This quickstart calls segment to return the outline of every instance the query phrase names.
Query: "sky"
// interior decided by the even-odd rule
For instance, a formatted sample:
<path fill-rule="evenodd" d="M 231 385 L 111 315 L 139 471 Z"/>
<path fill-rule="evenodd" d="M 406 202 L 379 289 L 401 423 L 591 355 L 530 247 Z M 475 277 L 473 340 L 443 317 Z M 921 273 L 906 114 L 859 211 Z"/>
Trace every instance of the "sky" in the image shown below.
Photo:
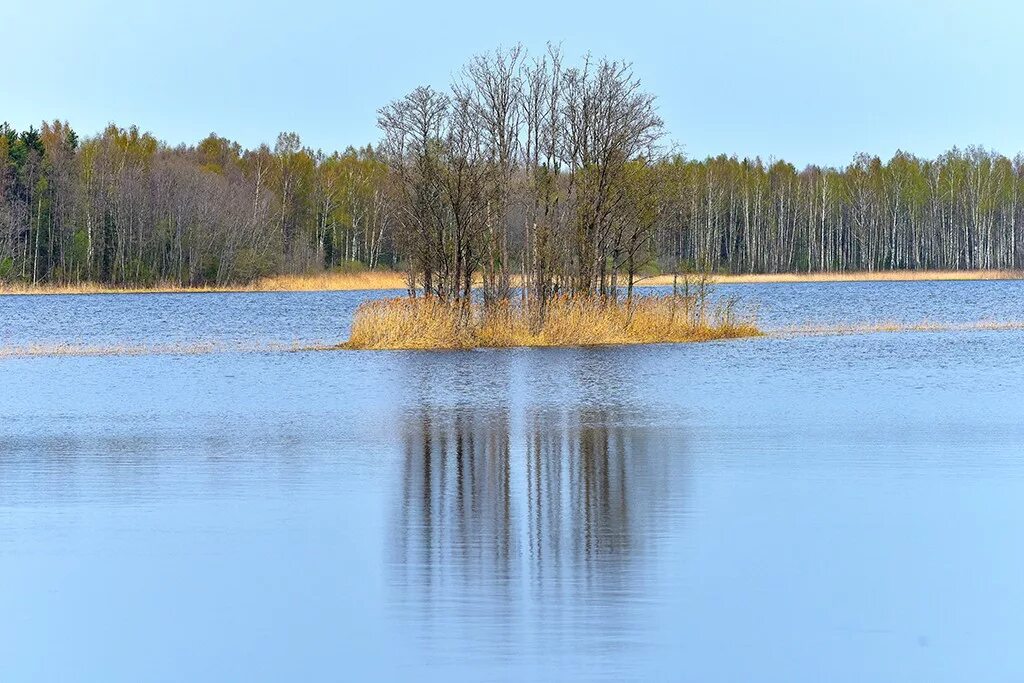
<path fill-rule="evenodd" d="M 671 143 L 693 158 L 724 154 L 843 166 L 859 151 L 887 158 L 900 149 L 930 158 L 954 146 L 982 145 L 1010 155 L 1024 150 L 1024 52 L 1018 45 L 1024 6 L 1007 0 L 811 2 L 788 0 L 653 3 L 541 0 L 409 3 L 296 0 L 273 2 L 74 0 L 6 0 L 0 12 L 6 65 L 0 83 L 0 118 L 20 129 L 56 118 L 68 121 L 82 136 L 97 133 L 109 123 L 134 124 L 171 144 L 194 143 L 213 131 L 249 147 L 274 140 L 279 131 L 296 131 L 306 145 L 328 151 L 377 141 L 376 109 L 421 84 L 442 88 L 473 54 L 518 42 L 535 52 L 556 41 L 572 59 L 586 53 L 628 60 L 656 100 Z"/>

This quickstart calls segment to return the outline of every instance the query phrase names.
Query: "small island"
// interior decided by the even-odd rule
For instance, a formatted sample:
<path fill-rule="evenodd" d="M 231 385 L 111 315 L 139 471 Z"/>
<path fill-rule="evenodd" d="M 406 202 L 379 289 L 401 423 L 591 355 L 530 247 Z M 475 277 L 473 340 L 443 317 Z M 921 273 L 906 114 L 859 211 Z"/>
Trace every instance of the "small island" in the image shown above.
<path fill-rule="evenodd" d="M 587 346 L 706 341 L 762 335 L 754 320 L 736 316 L 734 300 L 726 300 L 712 306 L 704 293 L 691 295 L 675 293 L 665 296 L 639 296 L 621 301 L 596 297 L 556 297 L 539 302 L 532 308 L 526 301 L 490 303 L 479 301 L 445 302 L 435 298 L 400 298 L 362 303 L 354 316 L 350 339 L 340 348 L 383 350 L 493 348 L 551 346 Z"/>

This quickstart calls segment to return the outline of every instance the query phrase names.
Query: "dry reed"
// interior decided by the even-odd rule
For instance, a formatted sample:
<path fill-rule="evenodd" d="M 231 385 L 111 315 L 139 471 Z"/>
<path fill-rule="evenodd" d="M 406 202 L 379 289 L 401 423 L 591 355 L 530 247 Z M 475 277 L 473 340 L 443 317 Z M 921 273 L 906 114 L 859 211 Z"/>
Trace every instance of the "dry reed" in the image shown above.
<path fill-rule="evenodd" d="M 305 275 L 284 275 L 265 278 L 252 284 L 247 291 L 342 291 L 407 289 L 406 274 L 394 271 L 367 271 L 347 273 L 333 272 Z"/>
<path fill-rule="evenodd" d="M 698 341 L 755 336 L 762 334 L 752 319 L 738 317 L 733 301 L 725 301 L 712 307 L 695 297 L 669 296 L 645 296 L 618 302 L 586 297 L 557 298 L 548 303 L 543 319 L 518 305 L 492 306 L 486 309 L 481 303 L 451 304 L 431 298 L 398 298 L 364 303 L 356 311 L 349 340 L 342 347 L 350 349 L 445 349 L 610 345 Z"/>
<path fill-rule="evenodd" d="M 1008 270 L 895 270 L 889 271 L 825 272 L 799 273 L 734 274 L 713 274 L 709 276 L 711 283 L 718 284 L 791 283 L 885 281 L 895 282 L 910 281 L 960 281 L 983 280 L 1011 280 L 1024 279 L 1024 271 Z M 638 284 L 646 286 L 663 286 L 672 284 L 674 275 L 668 274 L 645 278 Z"/>
<path fill-rule="evenodd" d="M 171 283 L 157 283 L 148 287 L 118 287 L 94 283 L 46 284 L 0 283 L 0 294 L 106 294 L 244 292 L 398 290 L 406 288 L 406 275 L 400 272 L 377 270 L 344 273 L 340 272 L 271 276 L 246 284 L 215 286 L 182 286 Z M 905 271 L 750 274 L 716 274 L 708 276 L 709 283 L 714 284 L 889 281 L 1010 280 L 1024 279 L 1024 272 L 1003 270 L 973 270 L 951 271 L 929 270 Z M 638 286 L 665 286 L 673 284 L 674 275 L 668 274 L 644 278 L 637 282 Z"/>
<path fill-rule="evenodd" d="M 148 287 L 118 287 L 89 282 L 62 284 L 40 284 L 0 283 L 0 294 L 23 295 L 120 294 L 163 293 L 259 292 L 296 291 L 347 291 L 406 289 L 406 277 L 404 273 L 392 271 L 360 271 L 349 273 L 332 272 L 302 275 L 282 275 L 263 278 L 247 284 L 216 286 L 182 286 L 171 283 L 157 283 Z"/>

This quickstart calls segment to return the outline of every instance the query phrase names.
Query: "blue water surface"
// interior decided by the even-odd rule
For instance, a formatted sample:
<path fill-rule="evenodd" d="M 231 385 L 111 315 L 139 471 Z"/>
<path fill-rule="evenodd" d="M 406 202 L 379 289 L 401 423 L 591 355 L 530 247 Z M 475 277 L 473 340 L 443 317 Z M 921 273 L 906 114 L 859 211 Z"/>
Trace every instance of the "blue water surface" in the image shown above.
<path fill-rule="evenodd" d="M 1009 681 L 1024 679 L 1024 552 L 1018 536 L 1024 512 L 1024 332 L 961 331 L 784 337 L 645 347 L 409 352 L 252 352 L 0 357 L 0 681 L 358 680 Z M 240 294 L 0 297 L 0 345 L 302 344 L 338 342 L 365 293 Z M 882 321 L 1024 320 L 1024 282 L 746 284 L 722 289 L 757 310 L 764 327 Z"/>

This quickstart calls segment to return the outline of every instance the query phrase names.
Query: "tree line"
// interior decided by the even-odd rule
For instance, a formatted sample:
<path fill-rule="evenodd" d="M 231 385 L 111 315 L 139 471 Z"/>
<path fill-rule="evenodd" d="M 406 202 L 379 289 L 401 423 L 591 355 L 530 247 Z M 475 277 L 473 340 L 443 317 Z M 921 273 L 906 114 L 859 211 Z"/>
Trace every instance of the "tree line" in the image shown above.
<path fill-rule="evenodd" d="M 1024 264 L 1021 223 L 1024 192 L 1024 156 L 1008 157 L 978 147 L 953 149 L 934 159 L 923 159 L 901 151 L 885 162 L 876 157 L 860 154 L 844 169 L 811 165 L 799 171 L 789 163 L 719 157 L 695 162 L 676 157 L 658 162 L 666 189 L 658 248 L 663 256 L 713 269 L 740 273 L 866 271 L 902 269 L 1020 269 Z"/>
<path fill-rule="evenodd" d="M 305 147 L 295 133 L 282 133 L 274 146 L 243 150 L 238 144 L 212 134 L 194 146 L 171 147 L 133 126 L 126 129 L 111 125 L 94 137 L 81 139 L 67 123 L 56 121 L 20 132 L 5 124 L 0 127 L 0 281 L 31 283 L 75 283 L 93 281 L 117 286 L 167 283 L 185 286 L 245 282 L 273 274 L 306 272 L 358 263 L 371 267 L 394 264 L 389 205 L 385 197 L 387 169 L 372 146 L 328 155 Z"/>
<path fill-rule="evenodd" d="M 22 131 L 0 125 L 0 282 L 210 285 L 250 281 L 268 275 L 358 267 L 406 269 L 412 289 L 448 300 L 462 300 L 478 285 L 487 301 L 508 299 L 514 290 L 541 306 L 557 293 L 615 296 L 654 272 L 707 271 L 742 273 L 917 269 L 1022 268 L 1024 157 L 1011 158 L 977 147 L 954 149 L 931 160 L 900 151 L 887 161 L 861 154 L 843 168 L 731 157 L 689 159 L 668 147 L 656 104 L 628 63 L 589 56 L 570 65 L 557 47 L 534 56 L 517 46 L 475 56 L 442 91 L 425 85 L 379 109 L 379 143 L 329 154 L 306 147 L 295 133 L 281 133 L 274 145 L 247 149 L 214 133 L 195 145 L 171 146 L 136 128 L 110 125 L 98 135 L 82 138 L 64 121 Z"/>

